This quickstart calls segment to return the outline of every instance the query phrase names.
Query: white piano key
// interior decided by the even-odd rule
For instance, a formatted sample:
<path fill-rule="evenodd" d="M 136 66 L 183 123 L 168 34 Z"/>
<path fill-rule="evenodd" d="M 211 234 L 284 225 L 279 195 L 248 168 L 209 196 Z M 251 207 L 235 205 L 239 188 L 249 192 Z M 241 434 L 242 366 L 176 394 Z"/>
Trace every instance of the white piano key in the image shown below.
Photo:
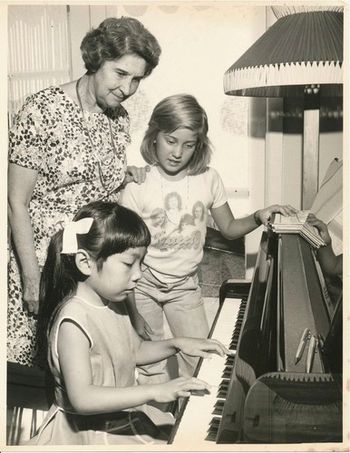
<path fill-rule="evenodd" d="M 201 444 L 208 444 L 213 445 L 213 441 L 207 441 L 208 430 L 210 423 L 214 416 L 212 412 L 218 399 L 217 394 L 218 388 L 223 380 L 222 373 L 226 365 L 227 356 L 223 357 L 213 355 L 210 360 L 204 359 L 197 377 L 212 385 L 211 394 L 203 396 L 191 396 L 187 404 L 173 441 L 173 445 L 179 446 L 184 444 L 188 447 L 192 444 L 196 447 Z M 227 346 L 230 342 L 236 321 L 241 303 L 241 299 L 226 298 L 224 302 L 211 337 L 220 341 Z"/>

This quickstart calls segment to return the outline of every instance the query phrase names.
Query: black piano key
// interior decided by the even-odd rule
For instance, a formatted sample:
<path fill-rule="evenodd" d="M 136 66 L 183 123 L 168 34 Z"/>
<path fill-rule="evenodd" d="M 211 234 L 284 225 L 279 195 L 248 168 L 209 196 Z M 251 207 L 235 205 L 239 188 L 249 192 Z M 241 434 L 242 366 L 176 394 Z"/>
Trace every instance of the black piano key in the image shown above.
<path fill-rule="evenodd" d="M 222 391 L 227 391 L 227 390 L 229 386 L 229 381 L 225 380 L 221 382 L 219 386 L 219 392 Z"/>
<path fill-rule="evenodd" d="M 234 366 L 234 362 L 227 363 L 226 361 L 224 371 L 222 372 L 227 372 L 231 371 L 231 373 Z"/>
<path fill-rule="evenodd" d="M 226 396 L 228 392 L 228 387 L 224 387 L 220 389 L 217 392 L 217 398 L 222 399 L 224 399 Z"/>
<path fill-rule="evenodd" d="M 231 377 L 232 373 L 232 368 L 231 366 L 230 370 L 224 371 L 221 376 L 224 379 L 229 379 Z"/>
<path fill-rule="evenodd" d="M 217 409 L 216 406 L 212 412 L 213 415 L 217 415 L 222 416 L 223 411 L 224 407 L 220 408 L 218 407 Z"/>
<path fill-rule="evenodd" d="M 243 313 L 240 315 L 238 315 L 235 326 L 235 328 L 239 328 L 240 325 L 241 327 L 244 318 L 244 314 Z"/>
<path fill-rule="evenodd" d="M 226 362 L 225 365 L 225 369 L 224 369 L 225 371 L 223 372 L 229 372 L 231 368 L 231 372 L 234 366 L 234 362 Z"/>
<path fill-rule="evenodd" d="M 222 420 L 221 416 L 223 415 L 231 383 L 232 375 L 234 371 L 235 361 L 235 356 L 227 356 L 222 374 L 222 380 L 218 387 L 217 398 L 212 412 L 214 416 L 209 425 L 208 434 L 205 440 L 217 442 L 219 434 L 221 421 Z M 241 304 L 229 344 L 229 348 L 237 350 L 238 343 L 242 328 L 247 301 L 245 300 Z"/>
<path fill-rule="evenodd" d="M 239 331 L 232 336 L 232 341 L 238 341 L 241 329 L 240 327 Z"/>
<path fill-rule="evenodd" d="M 226 360 L 225 365 L 225 369 L 227 368 L 227 371 L 229 371 L 228 369 L 231 368 L 231 370 L 232 370 L 234 366 L 234 362 L 235 363 L 233 359 L 231 360 Z"/>
<path fill-rule="evenodd" d="M 222 380 L 219 385 L 216 397 L 217 398 L 212 412 L 214 416 L 210 422 L 207 435 L 206 440 L 216 442 L 221 422 L 221 416 L 223 413 L 225 406 L 231 379 L 235 362 L 235 356 L 227 356 L 225 363 L 225 366 L 222 372 Z M 238 315 L 237 317 L 229 344 L 229 349 L 237 349 L 238 342 L 243 322 L 246 304 L 246 300 L 242 300 Z"/>
<path fill-rule="evenodd" d="M 212 411 L 213 417 L 209 425 L 206 438 L 207 441 L 217 442 L 218 434 L 220 429 L 221 417 L 224 411 L 226 400 L 230 386 L 230 383 L 235 363 L 235 356 L 226 356 L 225 365 L 222 371 L 221 379 L 216 396 L 217 398 Z M 237 319 L 234 320 L 234 325 L 231 337 L 229 341 L 229 348 L 236 350 L 243 322 L 246 303 L 246 299 L 241 303 Z"/>
<path fill-rule="evenodd" d="M 243 321 L 239 321 L 241 322 L 237 325 L 237 329 L 234 332 L 233 339 L 238 339 L 240 335 L 242 329 Z"/>
<path fill-rule="evenodd" d="M 233 371 L 234 363 L 234 357 L 233 360 L 230 361 L 230 363 L 226 363 L 228 362 L 226 361 L 224 369 L 223 369 L 221 377 L 224 379 L 230 379 Z"/>
<path fill-rule="evenodd" d="M 218 432 L 218 429 L 214 429 L 216 430 L 209 430 L 207 435 L 205 439 L 207 441 L 217 442 L 216 441 L 217 436 Z"/>
<path fill-rule="evenodd" d="M 222 380 L 219 385 L 218 388 L 217 394 L 218 398 L 223 398 L 226 397 L 221 395 L 226 395 L 228 391 L 230 384 L 230 379 L 222 379 Z"/>
<path fill-rule="evenodd" d="M 227 356 L 225 363 L 225 366 L 229 365 L 228 366 L 232 365 L 233 367 L 234 361 L 234 356 Z"/>
<path fill-rule="evenodd" d="M 231 341 L 229 347 L 229 349 L 237 349 L 238 342 L 239 338 L 239 335 L 236 336 L 238 337 L 234 337 Z"/>
<path fill-rule="evenodd" d="M 214 416 L 210 422 L 210 426 L 209 429 L 213 428 L 214 430 L 217 427 L 219 427 L 221 421 L 221 417 L 216 417 Z"/>
<path fill-rule="evenodd" d="M 226 390 L 222 390 L 217 392 L 217 398 L 226 399 L 228 391 L 227 393 L 227 388 Z"/>
<path fill-rule="evenodd" d="M 217 400 L 214 406 L 214 409 L 212 413 L 215 415 L 222 415 L 223 410 L 225 405 L 225 401 L 221 400 Z"/>
<path fill-rule="evenodd" d="M 209 428 L 207 432 L 208 433 L 206 439 L 206 440 L 215 442 L 216 440 L 219 428 L 220 427 L 221 417 L 213 417 L 213 419 L 211 420 Z"/>
<path fill-rule="evenodd" d="M 237 320 L 234 330 L 233 329 L 232 337 L 238 336 L 240 332 L 243 321 L 243 319 L 238 319 L 240 320 Z"/>
<path fill-rule="evenodd" d="M 205 439 L 207 441 L 209 441 L 216 442 L 217 432 L 213 433 L 211 432 L 210 431 Z"/>

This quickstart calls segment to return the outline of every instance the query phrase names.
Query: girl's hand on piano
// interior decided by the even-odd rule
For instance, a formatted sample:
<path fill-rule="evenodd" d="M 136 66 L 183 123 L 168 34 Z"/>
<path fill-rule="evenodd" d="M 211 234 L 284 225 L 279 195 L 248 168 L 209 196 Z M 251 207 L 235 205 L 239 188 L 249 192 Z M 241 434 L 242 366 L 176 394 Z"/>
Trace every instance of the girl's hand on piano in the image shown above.
<path fill-rule="evenodd" d="M 272 214 L 277 213 L 279 213 L 285 216 L 292 216 L 294 215 L 299 211 L 290 205 L 281 205 L 275 204 L 263 209 L 257 211 L 256 214 L 261 223 L 267 226 L 270 222 Z"/>
<path fill-rule="evenodd" d="M 210 385 L 204 381 L 193 377 L 189 378 L 180 377 L 163 384 L 154 385 L 154 400 L 157 402 L 170 402 L 175 400 L 180 397 L 187 397 L 192 394 L 200 394 L 202 395 L 210 393 Z"/>
<path fill-rule="evenodd" d="M 220 342 L 214 339 L 203 339 L 184 337 L 174 339 L 176 347 L 181 350 L 181 352 L 190 356 L 208 358 L 213 353 L 221 356 L 228 355 L 232 355 L 232 352 Z"/>

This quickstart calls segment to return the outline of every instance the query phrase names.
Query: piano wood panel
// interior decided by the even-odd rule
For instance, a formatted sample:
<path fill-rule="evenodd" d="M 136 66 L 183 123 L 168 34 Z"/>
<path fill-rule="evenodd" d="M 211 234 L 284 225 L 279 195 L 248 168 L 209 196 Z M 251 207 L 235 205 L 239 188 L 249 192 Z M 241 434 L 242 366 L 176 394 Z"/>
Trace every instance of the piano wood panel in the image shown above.
<path fill-rule="evenodd" d="M 279 295 L 280 299 L 279 306 L 281 311 L 280 315 L 281 331 L 283 342 L 279 345 L 284 349 L 280 353 L 283 362 L 282 371 L 293 372 L 306 372 L 307 351 L 311 341 L 307 341 L 303 355 L 299 362 L 295 364 L 295 358 L 300 340 L 305 329 L 309 329 L 312 336 L 322 333 L 323 339 L 329 329 L 329 321 L 326 317 L 325 305 L 317 274 L 314 267 L 314 273 L 310 270 L 314 259 L 312 251 L 302 238 L 297 235 L 282 234 L 279 241 L 280 288 Z M 324 372 L 321 355 L 316 350 L 313 363 L 312 372 Z"/>

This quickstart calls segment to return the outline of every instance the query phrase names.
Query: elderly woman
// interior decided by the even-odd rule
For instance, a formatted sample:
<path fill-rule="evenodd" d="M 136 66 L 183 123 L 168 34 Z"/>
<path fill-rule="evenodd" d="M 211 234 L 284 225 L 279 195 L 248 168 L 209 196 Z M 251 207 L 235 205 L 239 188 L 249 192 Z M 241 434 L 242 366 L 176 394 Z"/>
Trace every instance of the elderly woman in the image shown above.
<path fill-rule="evenodd" d="M 87 71 L 80 79 L 60 86 L 49 87 L 29 97 L 20 111 L 10 133 L 9 160 L 9 218 L 14 248 L 11 252 L 9 266 L 8 361 L 28 365 L 35 365 L 36 347 L 36 316 L 38 309 L 40 271 L 45 261 L 48 242 L 51 235 L 65 224 L 82 205 L 95 200 L 118 200 L 118 190 L 128 179 L 128 170 L 126 166 L 125 149 L 129 141 L 129 117 L 121 103 L 135 93 L 142 79 L 149 75 L 158 63 L 161 50 L 155 37 L 136 19 L 123 17 L 105 19 L 98 28 L 88 32 L 81 44 L 82 55 Z M 138 169 L 129 168 L 129 177 L 140 183 L 144 175 Z"/>

